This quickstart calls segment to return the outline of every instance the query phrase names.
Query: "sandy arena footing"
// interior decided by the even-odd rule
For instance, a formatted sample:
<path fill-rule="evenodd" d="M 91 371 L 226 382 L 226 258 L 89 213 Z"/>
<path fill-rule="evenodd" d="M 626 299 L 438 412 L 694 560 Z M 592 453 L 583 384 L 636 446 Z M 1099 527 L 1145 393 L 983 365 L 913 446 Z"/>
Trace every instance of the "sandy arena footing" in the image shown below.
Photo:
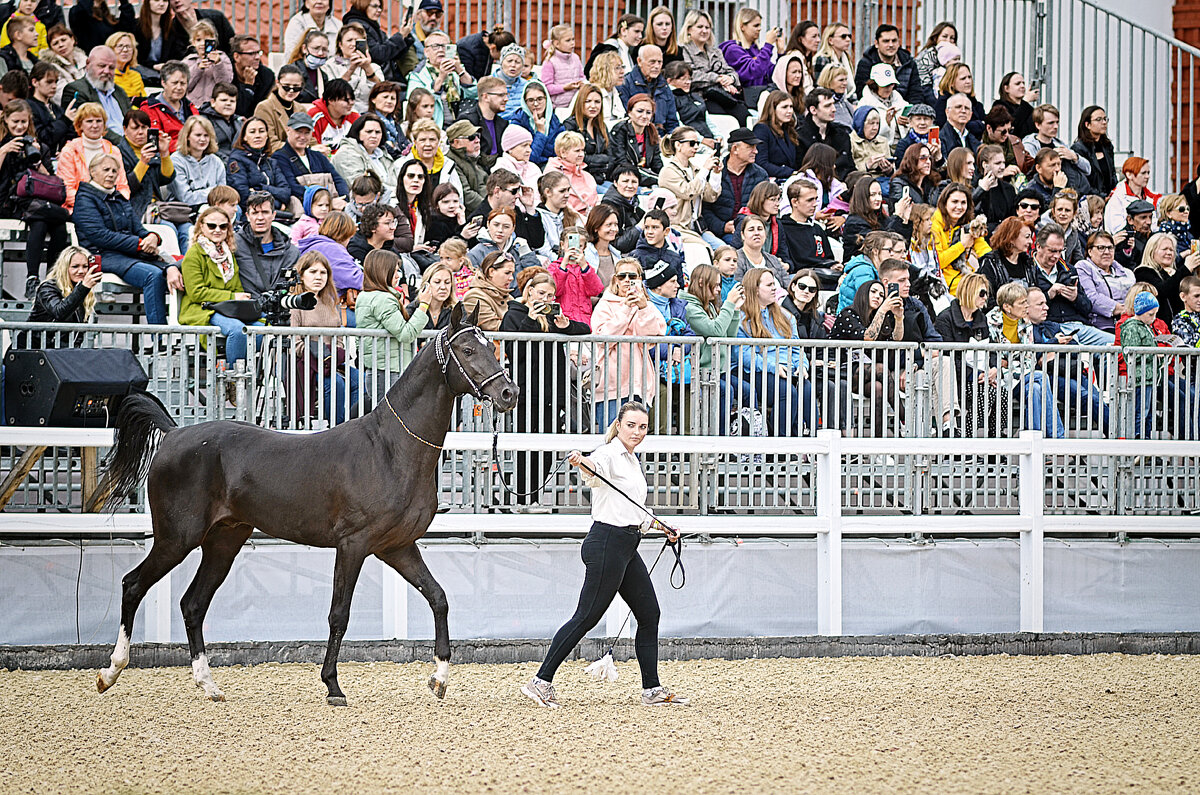
<path fill-rule="evenodd" d="M 143 668 L 136 648 L 130 666 L 107 694 L 95 692 L 95 671 L 0 671 L 0 792 L 56 793 L 93 792 L 486 792 L 783 792 L 844 793 L 1179 792 L 1193 790 L 1200 773 L 1200 656 L 1142 655 L 827 658 L 664 662 L 663 680 L 693 700 L 693 707 L 640 707 L 636 663 L 621 662 L 619 682 L 603 685 L 583 675 L 583 661 L 567 662 L 556 679 L 562 710 L 537 709 L 518 689 L 537 668 L 534 664 L 453 665 L 447 700 L 438 703 L 425 686 L 431 663 L 344 663 L 339 669 L 350 707 L 328 708 L 316 665 L 295 663 L 213 668 L 213 675 L 229 701 L 213 704 L 193 685 L 190 668 Z"/>

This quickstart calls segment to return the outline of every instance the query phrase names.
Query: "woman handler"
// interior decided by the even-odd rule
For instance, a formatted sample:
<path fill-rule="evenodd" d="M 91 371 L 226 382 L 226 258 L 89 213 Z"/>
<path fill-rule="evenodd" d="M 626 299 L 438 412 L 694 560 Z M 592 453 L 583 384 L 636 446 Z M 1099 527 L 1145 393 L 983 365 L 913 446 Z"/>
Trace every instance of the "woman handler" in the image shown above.
<path fill-rule="evenodd" d="M 602 618 L 617 592 L 629 606 L 636 620 L 635 653 L 641 670 L 644 706 L 689 703 L 661 684 L 657 674 L 659 606 L 647 568 L 637 551 L 643 527 L 663 527 L 649 519 L 647 513 L 591 472 L 600 474 L 640 505 L 644 505 L 648 486 L 634 451 L 646 436 L 649 416 L 645 407 L 636 401 L 623 404 L 606 434 L 606 444 L 587 457 L 574 450 L 567 456 L 570 464 L 581 468 L 582 481 L 592 488 L 592 526 L 580 549 L 586 571 L 576 613 L 556 634 L 540 670 L 520 691 L 541 706 L 559 708 L 552 681 L 558 668 L 571 651 Z"/>

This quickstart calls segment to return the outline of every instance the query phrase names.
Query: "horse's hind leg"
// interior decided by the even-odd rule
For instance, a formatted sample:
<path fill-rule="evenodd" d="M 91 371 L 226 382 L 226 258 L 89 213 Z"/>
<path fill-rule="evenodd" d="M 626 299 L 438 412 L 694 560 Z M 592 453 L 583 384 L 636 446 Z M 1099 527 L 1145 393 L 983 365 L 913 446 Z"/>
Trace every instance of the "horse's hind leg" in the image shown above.
<path fill-rule="evenodd" d="M 348 624 L 351 603 L 356 583 L 366 556 L 365 551 L 355 548 L 338 548 L 336 556 L 333 584 L 333 595 L 329 618 L 330 634 L 321 676 L 328 689 L 327 702 L 333 706 L 346 706 L 347 702 L 338 682 L 337 675 L 337 659 Z"/>
<path fill-rule="evenodd" d="M 98 673 L 97 690 L 102 693 L 112 686 L 129 661 L 130 642 L 135 614 L 141 602 L 152 586 L 184 559 L 194 546 L 186 543 L 176 533 L 160 533 L 156 531 L 155 540 L 146 558 L 123 578 L 122 612 L 118 637 L 113 653 L 110 658 L 110 666 Z"/>
<path fill-rule="evenodd" d="M 207 697 L 214 701 L 224 701 L 225 697 L 213 680 L 206 653 L 203 635 L 203 622 L 215 592 L 227 577 L 234 559 L 252 532 L 252 527 L 243 524 L 218 526 L 210 529 L 202 546 L 202 560 L 194 578 L 181 600 L 181 608 L 188 640 L 194 678 L 197 685 L 203 689 Z"/>
<path fill-rule="evenodd" d="M 435 626 L 435 660 L 438 668 L 428 681 L 429 688 L 439 699 L 444 698 L 448 682 L 449 664 L 451 653 L 448 626 L 448 603 L 444 590 L 436 581 L 426 565 L 417 546 L 413 543 L 387 552 L 376 553 L 377 557 L 395 570 L 427 599 L 433 613 Z"/>

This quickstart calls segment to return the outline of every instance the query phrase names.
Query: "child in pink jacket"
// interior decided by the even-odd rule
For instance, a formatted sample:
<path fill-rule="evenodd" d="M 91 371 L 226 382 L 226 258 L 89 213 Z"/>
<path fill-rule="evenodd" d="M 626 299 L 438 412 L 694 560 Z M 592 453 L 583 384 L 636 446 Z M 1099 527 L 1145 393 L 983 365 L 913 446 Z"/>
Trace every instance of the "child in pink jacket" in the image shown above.
<path fill-rule="evenodd" d="M 585 231 L 579 227 L 568 227 L 563 230 L 559 249 L 565 253 L 562 258 L 551 263 L 548 268 L 555 281 L 557 300 L 565 316 L 573 320 L 591 325 L 594 298 L 598 298 L 604 291 L 604 286 L 596 272 L 584 259 Z"/>
<path fill-rule="evenodd" d="M 556 25 L 551 30 L 547 49 L 552 53 L 544 61 L 541 70 L 541 80 L 549 91 L 553 108 L 565 108 L 570 107 L 579 89 L 584 83 L 584 69 L 581 59 L 575 52 L 575 38 L 574 27 L 567 25 Z"/>

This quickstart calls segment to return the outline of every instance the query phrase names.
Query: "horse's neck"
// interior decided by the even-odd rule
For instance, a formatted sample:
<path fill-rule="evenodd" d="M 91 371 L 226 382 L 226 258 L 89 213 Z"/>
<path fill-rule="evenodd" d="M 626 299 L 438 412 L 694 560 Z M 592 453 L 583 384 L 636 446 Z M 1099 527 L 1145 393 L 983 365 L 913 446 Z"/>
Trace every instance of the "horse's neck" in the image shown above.
<path fill-rule="evenodd" d="M 433 350 L 435 344 L 429 344 L 422 349 L 387 393 L 387 406 L 383 406 L 385 423 L 389 420 L 396 425 L 396 433 L 389 434 L 403 446 L 420 448 L 417 453 L 433 449 L 421 441 L 438 446 L 442 445 L 448 432 L 455 402 Z"/>

